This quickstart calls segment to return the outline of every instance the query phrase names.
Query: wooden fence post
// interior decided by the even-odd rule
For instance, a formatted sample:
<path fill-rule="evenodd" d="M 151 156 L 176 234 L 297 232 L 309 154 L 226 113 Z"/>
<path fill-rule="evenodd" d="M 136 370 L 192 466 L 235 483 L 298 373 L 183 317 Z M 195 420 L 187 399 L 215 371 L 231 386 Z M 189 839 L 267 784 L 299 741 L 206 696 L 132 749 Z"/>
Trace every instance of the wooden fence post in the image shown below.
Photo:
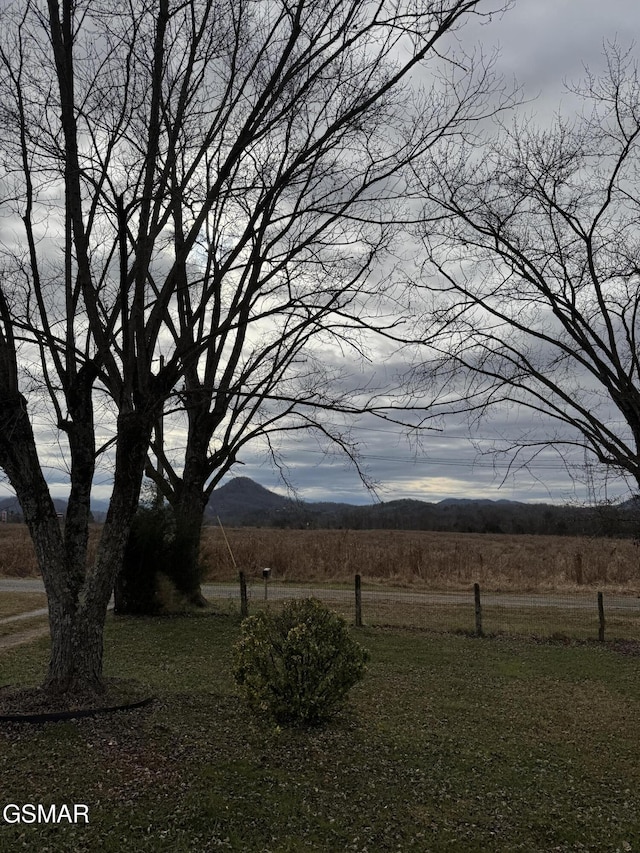
<path fill-rule="evenodd" d="M 240 571 L 239 573 L 240 585 L 241 611 L 241 617 L 245 619 L 248 615 L 248 601 L 246 580 L 244 572 Z"/>
<path fill-rule="evenodd" d="M 475 630 L 478 637 L 483 637 L 482 618 L 482 612 L 480 594 L 480 588 L 479 583 L 475 583 L 474 586 L 475 616 Z"/>
<path fill-rule="evenodd" d="M 361 577 L 358 573 L 355 577 L 355 623 L 356 627 L 362 627 L 362 609 L 361 586 Z"/>
<path fill-rule="evenodd" d="M 600 590 L 597 595 L 598 606 L 599 624 L 599 633 L 598 638 L 600 642 L 604 642 L 605 634 L 605 618 L 604 613 L 603 594 Z"/>

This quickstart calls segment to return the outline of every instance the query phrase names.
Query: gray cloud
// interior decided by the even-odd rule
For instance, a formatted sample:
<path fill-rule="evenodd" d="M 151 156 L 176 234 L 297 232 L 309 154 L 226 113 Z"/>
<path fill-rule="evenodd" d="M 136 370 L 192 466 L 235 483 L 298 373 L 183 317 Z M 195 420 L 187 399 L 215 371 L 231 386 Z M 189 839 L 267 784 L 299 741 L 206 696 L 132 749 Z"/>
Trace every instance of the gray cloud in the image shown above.
<path fill-rule="evenodd" d="M 564 82 L 576 81 L 583 76 L 586 65 L 596 74 L 605 68 L 603 46 L 605 42 L 617 41 L 625 48 L 640 37 L 640 18 L 635 0 L 618 0 L 606 4 L 599 0 L 515 0 L 513 7 L 484 27 L 473 22 L 462 31 L 461 38 L 465 47 L 479 41 L 488 53 L 495 46 L 501 51 L 495 69 L 509 79 L 513 75 L 523 88 L 525 97 L 537 99 L 526 110 L 549 119 L 559 107 L 571 108 L 572 98 L 564 92 Z"/>
<path fill-rule="evenodd" d="M 405 497 L 439 500 L 446 497 L 487 497 L 526 500 L 559 500 L 586 497 L 586 486 L 573 481 L 556 454 L 545 450 L 528 471 L 516 472 L 499 488 L 507 470 L 504 462 L 494 470 L 490 458 L 478 456 L 477 447 L 488 448 L 493 438 L 528 424 L 526 413 L 505 412 L 474 436 L 480 444 L 475 447 L 469 439 L 467 425 L 452 418 L 446 419 L 443 432 L 426 434 L 419 449 L 405 437 L 399 427 L 388 427 L 368 418 L 355 425 L 352 436 L 359 442 L 362 463 L 372 478 L 380 484 L 380 495 L 384 500 Z M 602 42 L 618 39 L 624 47 L 640 37 L 640 19 L 636 0 L 618 0 L 604 4 L 601 0 L 515 0 L 514 6 L 502 17 L 483 27 L 474 22 L 459 33 L 461 42 L 468 50 L 478 40 L 489 54 L 493 46 L 501 48 L 496 70 L 507 78 L 514 76 L 523 87 L 525 97 L 538 99 L 521 109 L 543 123 L 552 120 L 555 110 L 576 108 L 571 97 L 563 93 L 563 81 L 579 79 L 586 64 L 595 72 L 603 68 Z M 332 455 L 326 455 L 311 435 L 283 438 L 279 449 L 292 483 L 303 499 L 367 502 L 371 499 L 351 466 Z M 240 457 L 244 464 L 235 469 L 232 475 L 246 475 L 277 491 L 285 490 L 277 471 L 269 461 L 263 446 L 248 446 Z M 57 496 L 65 493 L 64 471 L 49 469 L 53 493 Z M 56 449 L 43 433 L 43 459 L 54 468 Z M 110 489 L 108 473 L 96 484 L 95 497 L 107 497 Z M 627 486 L 621 481 L 610 484 L 609 494 L 627 494 Z M 402 362 L 384 362 L 388 375 L 401 370 Z M 389 348 L 385 346 L 375 352 L 375 359 L 389 359 Z M 573 458 L 578 475 L 583 461 L 578 452 Z M 552 424 L 537 424 L 537 430 L 552 430 Z M 599 471 L 598 485 L 604 484 L 604 473 Z"/>

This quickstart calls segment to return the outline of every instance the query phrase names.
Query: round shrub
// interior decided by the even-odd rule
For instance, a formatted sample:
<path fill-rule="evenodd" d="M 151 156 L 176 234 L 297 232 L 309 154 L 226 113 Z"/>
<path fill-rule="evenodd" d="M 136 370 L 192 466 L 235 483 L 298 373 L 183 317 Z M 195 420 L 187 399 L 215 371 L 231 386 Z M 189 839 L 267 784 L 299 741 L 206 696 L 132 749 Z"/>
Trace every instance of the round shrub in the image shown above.
<path fill-rule="evenodd" d="M 344 620 L 317 600 L 312 598 L 287 603 L 280 613 L 263 612 L 243 620 L 240 639 L 234 649 L 234 677 L 252 710 L 269 715 L 280 725 L 316 725 L 329 719 L 342 704 L 350 688 L 364 676 L 369 653 L 353 639 Z"/>

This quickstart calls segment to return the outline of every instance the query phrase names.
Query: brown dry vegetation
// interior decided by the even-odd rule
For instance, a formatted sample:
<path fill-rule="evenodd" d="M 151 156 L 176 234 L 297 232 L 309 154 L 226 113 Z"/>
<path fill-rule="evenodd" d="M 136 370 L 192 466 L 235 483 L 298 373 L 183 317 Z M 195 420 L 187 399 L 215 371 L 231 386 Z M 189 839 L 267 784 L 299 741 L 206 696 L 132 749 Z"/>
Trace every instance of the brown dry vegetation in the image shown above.
<path fill-rule="evenodd" d="M 238 567 L 250 577 L 260 576 L 263 567 L 271 567 L 274 580 L 289 582 L 352 583 L 354 574 L 360 574 L 365 582 L 394 586 L 439 590 L 468 589 L 471 582 L 479 581 L 485 590 L 534 591 L 571 590 L 595 588 L 640 593 L 640 549 L 632 540 L 574 537 L 446 533 L 442 532 L 381 530 L 361 531 L 337 530 L 290 530 L 237 528 L 226 531 Z M 0 574 L 17 577 L 37 575 L 35 556 L 25 525 L 0 525 Z M 204 530 L 201 552 L 206 581 L 235 581 L 236 573 L 220 528 L 210 527 Z M 92 529 L 92 552 L 99 536 L 99 526 Z"/>
<path fill-rule="evenodd" d="M 263 567 L 271 567 L 275 581 L 351 583 L 355 574 L 361 574 L 363 581 L 392 586 L 443 590 L 468 589 L 471 583 L 478 581 L 485 590 L 534 591 L 587 589 L 594 588 L 640 593 L 640 549 L 631 540 L 519 535 L 470 534 L 417 531 L 376 530 L 364 531 L 324 530 L 284 530 L 239 528 L 226 531 L 237 565 L 250 576 L 259 576 Z M 220 529 L 212 527 L 205 530 L 201 553 L 208 581 L 232 580 L 236 575 Z"/>
<path fill-rule="evenodd" d="M 13 577 L 35 577 L 39 575 L 36 558 L 32 542 L 26 524 L 19 524 L 9 523 L 0 525 L 0 576 Z M 90 536 L 89 557 L 92 561 L 94 557 L 102 526 L 95 524 L 90 527 Z"/>
<path fill-rule="evenodd" d="M 18 524 L 1 524 L 0 529 L 0 573 L 6 576 L 15 577 L 25 577 L 37 574 L 35 554 L 26 525 Z"/>

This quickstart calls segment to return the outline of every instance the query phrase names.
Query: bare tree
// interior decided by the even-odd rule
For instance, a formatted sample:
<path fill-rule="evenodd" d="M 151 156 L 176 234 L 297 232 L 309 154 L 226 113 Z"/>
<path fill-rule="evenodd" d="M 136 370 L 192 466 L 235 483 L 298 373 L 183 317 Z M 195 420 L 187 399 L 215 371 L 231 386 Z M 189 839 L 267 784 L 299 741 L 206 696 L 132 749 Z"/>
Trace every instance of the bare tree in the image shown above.
<path fill-rule="evenodd" d="M 153 13 L 141 5 L 124 19 L 117 8 L 51 0 L 45 7 L 35 2 L 6 7 L 2 14 L 1 74 L 3 90 L 2 129 L 4 209 L 23 230 L 4 238 L 0 306 L 2 325 L 0 462 L 16 492 L 33 538 L 48 597 L 52 647 L 46 686 L 56 692 L 100 689 L 102 682 L 102 630 L 107 607 L 137 501 L 152 428 L 163 401 L 190 357 L 176 347 L 161 374 L 151 368 L 175 289 L 163 237 L 166 200 L 157 190 L 162 121 L 160 95 L 167 66 L 167 27 L 171 16 L 165 2 Z M 64 529 L 60 525 L 42 472 L 25 394 L 24 367 L 35 348 L 40 357 L 39 377 L 48 389 L 58 431 L 66 439 L 70 461 L 71 490 Z M 107 393 L 115 402 L 115 466 L 113 496 L 94 565 L 86 568 L 91 489 L 96 455 L 95 397 Z M 166 274 L 160 289 L 155 287 L 156 270 Z"/>
<path fill-rule="evenodd" d="M 426 81 L 438 95 L 431 101 L 419 88 L 419 73 L 428 73 L 430 57 L 441 67 L 445 37 L 471 14 L 490 15 L 491 4 L 482 0 L 443 0 L 427 4 L 399 1 L 366 4 L 352 0 L 257 3 L 244 0 L 131 1 L 30 0 L 5 6 L 1 14 L 0 61 L 3 208 L 14 229 L 3 234 L 0 303 L 0 462 L 20 500 L 34 542 L 48 595 L 52 651 L 46 686 L 58 692 L 102 689 L 102 626 L 136 507 L 153 428 L 167 400 L 183 400 L 191 428 L 185 473 L 194 460 L 196 485 L 226 463 L 204 448 L 218 428 L 227 442 L 229 424 L 250 420 L 267 397 L 284 412 L 297 401 L 305 380 L 295 361 L 313 335 L 329 332 L 338 341 L 365 323 L 380 292 L 368 274 L 390 235 L 391 207 L 403 193 L 400 171 L 429 144 L 463 120 L 484 115 L 489 71 L 469 75 L 454 64 Z M 24 366 L 28 360 L 47 390 L 59 435 L 68 448 L 71 492 L 64 529 L 58 521 L 38 456 Z M 95 411 L 98 403 L 112 414 L 114 433 L 108 445 L 115 456 L 114 489 L 94 564 L 86 565 L 89 500 L 98 448 Z M 417 106 L 425 107 L 426 131 L 408 117 Z"/>
<path fill-rule="evenodd" d="M 573 446 L 585 450 L 611 471 L 628 475 L 640 486 L 640 413 L 639 350 L 640 268 L 638 264 L 640 209 L 640 80 L 631 55 L 610 44 L 607 49 L 608 72 L 600 78 L 590 76 L 572 92 L 581 98 L 585 109 L 572 120 L 559 118 L 552 129 L 536 129 L 529 120 L 501 128 L 497 137 L 479 147 L 446 148 L 415 172 L 426 206 L 421 238 L 427 258 L 421 284 L 432 292 L 440 333 L 431 339 L 439 355 L 433 363 L 449 383 L 452 404 L 479 415 L 503 414 L 515 405 L 528 413 L 523 427 L 495 447 L 515 464 L 526 464 L 546 448 L 564 454 Z"/>
<path fill-rule="evenodd" d="M 330 351 L 366 356 L 368 332 L 392 335 L 404 311 L 389 275 L 382 282 L 378 269 L 397 247 L 406 167 L 439 139 L 497 108 L 488 97 L 494 83 L 489 64 L 478 58 L 462 76 L 450 59 L 431 77 L 432 90 L 397 86 L 431 59 L 440 62 L 434 48 L 470 8 L 460 3 L 433 4 L 426 15 L 403 8 L 369 10 L 354 1 L 330 8 L 300 3 L 287 9 L 273 6 L 262 34 L 256 32 L 244 48 L 245 64 L 230 86 L 212 100 L 202 191 L 216 199 L 201 225 L 196 249 L 180 271 L 183 283 L 177 302 L 174 342 L 187 340 L 202 356 L 187 371 L 168 408 L 170 412 L 177 399 L 187 414 L 185 454 L 171 457 L 158 439 L 152 445 L 158 466 L 150 459 L 146 471 L 173 507 L 180 558 L 173 578 L 183 592 L 199 601 L 198 549 L 204 510 L 211 493 L 249 441 L 293 430 L 315 430 L 356 460 L 344 429 L 330 418 L 368 412 L 393 421 L 401 404 L 368 388 L 349 387 L 326 363 Z M 253 95 L 261 117 L 255 141 L 236 154 L 231 176 L 221 185 L 217 165 L 227 158 L 227 123 L 239 124 L 247 109 L 247 92 L 257 77 L 270 83 Z M 272 44 L 283 41 L 290 49 L 275 86 L 264 63 L 273 64 Z M 172 223 L 176 257 L 190 226 L 182 208 L 175 208 Z M 237 28 L 250 28 L 249 7 L 237 3 Z M 179 162 L 184 139 L 177 137 L 170 159 Z M 172 175 L 171 193 L 183 198 L 181 182 Z M 399 64 L 399 49 L 412 46 Z M 408 42 L 410 21 L 416 29 Z"/>

